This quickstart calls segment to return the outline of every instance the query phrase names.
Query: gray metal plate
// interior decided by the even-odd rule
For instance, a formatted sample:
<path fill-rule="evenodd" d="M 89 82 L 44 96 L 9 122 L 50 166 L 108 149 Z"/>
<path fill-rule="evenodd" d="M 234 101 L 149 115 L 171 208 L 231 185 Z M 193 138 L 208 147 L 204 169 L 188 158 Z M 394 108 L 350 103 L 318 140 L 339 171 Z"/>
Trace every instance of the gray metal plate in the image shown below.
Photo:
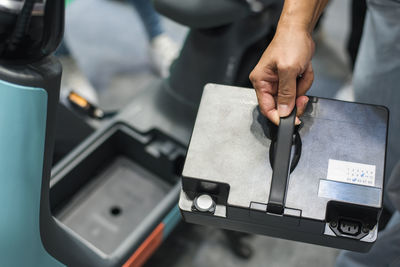
<path fill-rule="evenodd" d="M 183 174 L 184 179 L 199 179 L 230 184 L 228 204 L 233 206 L 249 208 L 251 202 L 267 203 L 269 194 L 272 173 L 268 154 L 270 141 L 265 137 L 263 130 L 258 120 L 257 100 L 254 90 L 213 84 L 208 84 L 204 91 L 188 152 Z M 320 220 L 325 220 L 326 203 L 333 198 L 318 195 L 320 180 L 327 178 L 328 162 L 332 159 L 372 165 L 376 165 L 375 188 L 381 190 L 383 182 L 387 120 L 387 110 L 382 107 L 317 98 L 312 98 L 302 119 L 304 126 L 300 131 L 303 147 L 299 163 L 289 180 L 285 207 L 302 210 L 302 217 Z M 336 200 L 347 199 L 354 203 L 363 204 L 363 196 L 352 197 L 350 189 L 350 195 L 342 196 L 335 196 Z M 381 207 L 381 197 L 369 204 L 374 207 Z M 362 192 L 366 185 L 356 192 Z"/>
<path fill-rule="evenodd" d="M 90 184 L 81 190 L 68 205 L 58 214 L 57 218 L 70 228 L 103 252 L 107 254 L 111 254 L 159 203 L 167 194 L 171 186 L 133 162 L 127 158 L 119 156 L 108 166 L 97 175 Z"/>

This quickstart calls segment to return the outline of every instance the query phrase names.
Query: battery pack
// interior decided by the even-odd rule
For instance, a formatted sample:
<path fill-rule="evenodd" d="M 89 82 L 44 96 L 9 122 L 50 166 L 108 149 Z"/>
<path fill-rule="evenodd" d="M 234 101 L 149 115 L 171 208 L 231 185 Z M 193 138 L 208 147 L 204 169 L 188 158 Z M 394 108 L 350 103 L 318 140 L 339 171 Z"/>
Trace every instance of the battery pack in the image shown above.
<path fill-rule="evenodd" d="M 389 110 L 381 106 L 347 102 L 310 96 L 305 113 L 301 118 L 302 124 L 294 127 L 295 112 L 287 118 L 282 118 L 279 127 L 272 124 L 260 113 L 255 90 L 214 84 L 207 84 L 204 90 L 182 174 L 182 188 L 179 207 L 185 221 L 212 226 L 360 252 L 367 252 L 376 241 L 379 217 L 382 209 L 385 161 Z"/>

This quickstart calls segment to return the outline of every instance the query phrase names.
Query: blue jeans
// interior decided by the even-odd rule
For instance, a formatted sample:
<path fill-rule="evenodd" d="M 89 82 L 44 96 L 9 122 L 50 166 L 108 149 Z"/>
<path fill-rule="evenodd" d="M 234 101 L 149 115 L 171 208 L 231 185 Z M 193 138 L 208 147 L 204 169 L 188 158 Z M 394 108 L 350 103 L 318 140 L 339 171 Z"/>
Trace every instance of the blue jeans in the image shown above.
<path fill-rule="evenodd" d="M 400 15 L 400 0 L 367 0 L 368 7 L 363 34 L 355 68 L 353 80 L 356 101 L 361 102 L 383 105 L 389 108 L 389 125 L 386 168 L 386 182 L 390 182 L 389 176 L 392 172 L 396 164 L 400 159 L 400 144 L 399 140 L 400 132 L 400 92 L 399 88 L 400 66 L 400 25 L 399 21 Z M 384 204 L 393 211 L 394 207 L 387 198 L 388 194 L 386 194 Z M 392 197 L 391 202 L 396 206 L 396 201 Z M 400 198 L 398 200 L 398 210 L 400 210 Z M 400 184 L 400 177 L 394 177 Z"/>
<path fill-rule="evenodd" d="M 138 13 L 143 23 L 149 40 L 151 40 L 155 37 L 163 33 L 164 31 L 163 27 L 162 27 L 160 15 L 156 12 L 152 4 L 152 0 L 129 0 L 132 5 L 134 6 Z"/>
<path fill-rule="evenodd" d="M 359 267 L 369 266 L 373 267 L 388 266 L 400 266 L 400 149 L 400 90 L 399 86 L 400 68 L 400 25 L 399 21 L 400 15 L 400 0 L 368 0 L 368 9 L 360 48 L 355 67 L 353 82 L 356 101 L 388 106 L 390 114 L 386 174 L 391 175 L 385 189 L 385 198 L 389 197 L 391 201 L 393 210 L 397 210 L 384 231 L 378 233 L 378 238 L 375 244 L 369 252 L 365 254 L 345 251 L 340 254 L 336 263 L 336 267 Z"/>
<path fill-rule="evenodd" d="M 383 232 L 378 233 L 378 238 L 375 244 L 369 252 L 365 254 L 363 253 L 350 252 L 346 251 L 339 254 L 336 263 L 336 267 L 364 267 L 368 266 L 373 267 L 396 267 L 400 266 L 400 213 L 396 212 L 391 219 Z"/>

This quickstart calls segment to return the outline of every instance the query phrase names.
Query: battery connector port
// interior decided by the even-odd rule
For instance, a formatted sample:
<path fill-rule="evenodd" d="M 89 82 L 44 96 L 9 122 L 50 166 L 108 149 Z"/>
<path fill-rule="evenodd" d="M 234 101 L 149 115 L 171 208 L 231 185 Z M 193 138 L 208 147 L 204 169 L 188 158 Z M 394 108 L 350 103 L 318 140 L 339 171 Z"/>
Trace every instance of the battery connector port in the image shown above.
<path fill-rule="evenodd" d="M 339 236 L 348 238 L 357 239 L 359 240 L 366 236 L 370 233 L 371 229 L 365 225 L 360 221 L 347 218 L 340 218 L 337 220 L 332 220 L 329 224 L 330 229 L 333 231 L 336 236 Z"/>
<path fill-rule="evenodd" d="M 361 232 L 361 230 L 362 226 L 360 222 L 348 220 L 339 220 L 338 228 L 339 232 L 345 235 L 356 236 L 358 236 Z"/>

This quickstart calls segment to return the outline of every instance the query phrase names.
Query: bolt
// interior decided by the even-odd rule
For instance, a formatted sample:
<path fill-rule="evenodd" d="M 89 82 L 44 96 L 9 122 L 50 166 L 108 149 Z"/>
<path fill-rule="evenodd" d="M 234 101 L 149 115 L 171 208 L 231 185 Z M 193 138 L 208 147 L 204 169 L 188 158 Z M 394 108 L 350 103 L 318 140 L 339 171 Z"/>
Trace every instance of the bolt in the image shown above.
<path fill-rule="evenodd" d="M 336 227 L 337 226 L 337 222 L 335 221 L 331 221 L 330 224 L 331 227 Z"/>
<path fill-rule="evenodd" d="M 362 230 L 362 232 L 367 233 L 370 231 L 367 227 L 363 227 Z"/>

